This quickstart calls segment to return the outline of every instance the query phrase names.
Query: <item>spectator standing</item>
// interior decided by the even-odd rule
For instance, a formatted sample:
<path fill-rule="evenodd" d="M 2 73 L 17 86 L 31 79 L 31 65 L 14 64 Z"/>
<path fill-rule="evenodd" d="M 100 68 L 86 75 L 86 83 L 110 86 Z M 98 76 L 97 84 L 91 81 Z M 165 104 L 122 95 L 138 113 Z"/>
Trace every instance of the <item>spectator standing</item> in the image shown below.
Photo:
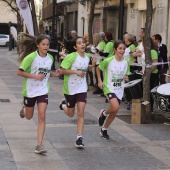
<path fill-rule="evenodd" d="M 152 39 L 158 51 L 158 62 L 167 62 L 167 47 L 166 45 L 162 43 L 162 38 L 160 34 L 156 34 L 152 36 Z M 159 71 L 159 83 L 162 84 L 166 84 L 166 76 L 163 74 L 166 74 L 168 69 L 168 64 L 161 64 L 163 65 L 158 65 L 157 67 Z"/>
<path fill-rule="evenodd" d="M 141 42 L 139 42 L 139 44 L 133 52 L 132 54 L 131 52 L 131 56 L 133 57 L 137 57 L 137 63 L 141 64 L 145 64 L 145 60 L 144 47 L 142 41 L 143 41 L 143 37 L 145 36 L 145 28 L 141 28 L 140 32 L 139 33 L 140 40 Z M 140 71 L 143 69 L 142 66 L 138 66 L 137 68 L 139 72 Z"/>
<path fill-rule="evenodd" d="M 72 47 L 71 43 L 74 38 L 77 37 L 77 32 L 74 30 L 73 30 L 69 33 L 71 34 L 66 37 L 68 38 L 64 38 L 64 40 L 65 46 L 68 52 L 68 53 L 72 53 L 74 50 Z"/>
<path fill-rule="evenodd" d="M 89 51 L 89 47 L 91 47 L 91 45 L 89 41 L 89 35 L 87 34 L 85 34 L 83 39 L 84 39 L 85 44 L 86 46 L 86 50 L 84 51 L 88 53 Z M 94 85 L 93 76 L 93 69 L 88 69 L 87 72 L 87 77 L 88 75 L 90 79 L 90 83 L 87 85 L 92 86 Z"/>
<path fill-rule="evenodd" d="M 136 48 L 134 43 L 135 39 L 135 36 L 131 34 L 125 34 L 124 36 L 124 40 L 126 48 L 125 51 L 124 56 L 123 54 L 124 59 L 128 61 L 128 63 L 135 62 L 136 62 L 136 58 L 131 56 L 131 52 L 132 54 L 135 49 Z M 132 72 L 134 72 L 135 67 L 134 66 L 130 66 L 130 68 L 128 65 L 128 69 L 129 73 Z"/>
<path fill-rule="evenodd" d="M 102 33 L 97 33 L 93 34 L 93 44 L 98 52 L 101 53 L 103 53 L 105 46 L 105 41 L 102 39 L 105 37 L 105 33 L 101 32 Z M 98 86 L 98 81 L 96 71 L 97 66 L 98 66 L 101 61 L 101 59 L 97 59 L 95 67 L 95 71 L 96 83 Z M 104 91 L 97 86 L 97 89 L 92 93 L 95 94 L 102 94 L 103 92 Z M 101 72 L 101 78 L 103 81 L 103 74 L 101 70 L 100 74 Z"/>
<path fill-rule="evenodd" d="M 45 30 L 45 34 L 47 37 L 47 39 L 48 37 L 50 41 L 51 37 L 49 33 L 49 30 Z"/>
<path fill-rule="evenodd" d="M 100 55 L 106 57 L 110 57 L 114 55 L 114 43 L 112 33 L 110 31 L 106 31 L 108 32 L 105 32 L 105 36 L 106 44 L 105 48 L 103 52 L 100 52 Z"/>

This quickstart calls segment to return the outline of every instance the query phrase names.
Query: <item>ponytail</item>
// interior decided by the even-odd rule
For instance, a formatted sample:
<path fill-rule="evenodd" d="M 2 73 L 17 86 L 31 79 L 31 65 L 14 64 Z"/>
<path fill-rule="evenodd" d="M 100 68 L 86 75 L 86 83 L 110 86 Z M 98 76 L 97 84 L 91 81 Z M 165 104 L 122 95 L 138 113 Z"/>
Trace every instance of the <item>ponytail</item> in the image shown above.
<path fill-rule="evenodd" d="M 21 62 L 26 56 L 35 51 L 38 49 L 37 44 L 39 44 L 42 40 L 47 39 L 50 41 L 48 37 L 44 35 L 43 34 L 36 37 L 23 32 L 19 34 L 18 37 L 17 45 L 18 47 L 18 52 L 19 56 L 18 61 Z"/>

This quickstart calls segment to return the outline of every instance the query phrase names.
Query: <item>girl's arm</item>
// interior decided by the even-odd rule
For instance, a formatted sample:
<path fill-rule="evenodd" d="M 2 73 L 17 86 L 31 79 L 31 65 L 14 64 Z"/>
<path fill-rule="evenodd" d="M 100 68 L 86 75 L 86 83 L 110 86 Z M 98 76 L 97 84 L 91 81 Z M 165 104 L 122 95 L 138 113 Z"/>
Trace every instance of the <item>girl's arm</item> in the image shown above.
<path fill-rule="evenodd" d="M 94 67 L 96 64 L 97 59 L 94 57 L 92 57 L 91 60 L 92 67 Z"/>
<path fill-rule="evenodd" d="M 17 75 L 21 76 L 22 77 L 35 79 L 39 80 L 43 80 L 45 76 L 42 74 L 37 74 L 39 75 L 33 74 L 28 73 L 21 69 L 19 69 L 17 73 Z"/>
<path fill-rule="evenodd" d="M 130 54 L 132 57 L 141 57 L 142 53 L 143 54 L 140 50 L 136 49 Z"/>
<path fill-rule="evenodd" d="M 98 65 L 96 68 L 96 72 L 98 80 L 98 87 L 101 89 L 103 89 L 103 83 L 101 79 L 100 70 Z"/>
<path fill-rule="evenodd" d="M 62 74 L 62 70 L 60 69 L 56 70 L 55 72 L 51 72 L 50 75 L 50 77 L 57 77 Z"/>

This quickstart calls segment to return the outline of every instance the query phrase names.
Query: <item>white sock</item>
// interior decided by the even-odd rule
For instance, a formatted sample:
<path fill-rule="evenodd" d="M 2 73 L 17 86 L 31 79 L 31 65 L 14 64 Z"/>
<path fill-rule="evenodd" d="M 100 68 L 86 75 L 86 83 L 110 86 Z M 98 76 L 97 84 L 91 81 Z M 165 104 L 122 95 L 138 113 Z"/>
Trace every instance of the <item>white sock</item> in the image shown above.
<path fill-rule="evenodd" d="M 107 130 L 107 128 L 102 127 L 102 131 Z"/>
<path fill-rule="evenodd" d="M 81 135 L 77 135 L 77 141 L 78 139 L 79 138 L 83 136 Z"/>
<path fill-rule="evenodd" d="M 66 104 L 62 104 L 62 105 L 63 110 L 65 106 L 66 108 Z"/>
<path fill-rule="evenodd" d="M 106 116 L 107 116 L 106 111 L 103 111 L 103 115 Z"/>

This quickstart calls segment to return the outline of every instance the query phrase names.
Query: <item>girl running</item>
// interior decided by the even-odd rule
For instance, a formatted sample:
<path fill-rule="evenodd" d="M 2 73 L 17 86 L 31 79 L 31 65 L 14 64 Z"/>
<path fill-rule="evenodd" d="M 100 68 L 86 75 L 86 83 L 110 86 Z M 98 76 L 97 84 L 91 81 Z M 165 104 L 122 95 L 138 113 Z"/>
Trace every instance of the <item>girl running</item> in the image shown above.
<path fill-rule="evenodd" d="M 109 139 L 109 135 L 107 134 L 107 130 L 110 125 L 114 119 L 119 109 L 120 105 L 120 100 L 122 99 L 124 90 L 124 80 L 128 82 L 128 76 L 126 75 L 128 64 L 126 60 L 125 61 L 123 57 L 125 50 L 125 46 L 121 40 L 119 40 L 115 42 L 114 47 L 115 55 L 106 59 L 100 63 L 98 67 L 97 68 L 98 84 L 99 88 L 103 89 L 104 93 L 106 96 L 110 104 L 109 108 L 105 109 L 107 110 L 102 109 L 100 113 L 99 121 L 99 125 L 104 127 L 101 128 L 100 135 L 105 139 Z M 104 81 L 102 82 L 100 74 L 100 70 L 102 70 L 104 74 Z"/>
<path fill-rule="evenodd" d="M 73 117 L 75 112 L 75 106 L 77 103 L 77 114 L 78 118 L 77 123 L 77 138 L 75 146 L 78 148 L 83 148 L 84 146 L 83 141 L 82 143 L 83 138 L 82 138 L 84 126 L 84 113 L 87 97 L 87 89 L 86 74 L 90 60 L 90 58 L 89 54 L 85 53 L 85 43 L 82 37 L 77 37 L 73 39 L 72 45 L 74 49 L 75 52 L 73 52 L 70 54 L 62 61 L 61 66 L 62 73 L 64 74 L 64 80 L 63 91 L 65 98 L 61 103 L 60 105 L 60 109 L 64 111 L 69 117 Z M 94 58 L 92 61 L 92 66 L 96 62 Z"/>
<path fill-rule="evenodd" d="M 49 84 L 48 80 L 50 76 L 52 77 L 56 77 L 60 75 L 61 71 L 62 70 L 56 70 L 56 72 L 49 72 L 51 71 L 51 67 L 53 63 L 53 57 L 49 54 L 47 52 L 49 48 L 50 41 L 48 37 L 44 35 L 41 35 L 37 37 L 37 38 L 21 32 L 21 36 L 25 36 L 22 40 L 18 41 L 18 46 L 20 50 L 19 52 L 20 56 L 19 61 L 21 61 L 21 65 L 20 66 L 17 74 L 22 77 L 24 77 L 23 87 L 22 90 L 22 94 L 24 98 L 24 102 L 23 100 L 24 105 L 21 111 L 20 112 L 20 117 L 22 118 L 26 117 L 29 121 L 33 116 L 35 103 L 37 102 L 38 116 L 38 128 L 37 141 L 37 145 L 35 149 L 35 153 L 39 153 L 38 154 L 47 152 L 44 146 L 43 145 L 43 140 L 45 129 L 45 115 L 47 107 L 48 102 Z"/>

